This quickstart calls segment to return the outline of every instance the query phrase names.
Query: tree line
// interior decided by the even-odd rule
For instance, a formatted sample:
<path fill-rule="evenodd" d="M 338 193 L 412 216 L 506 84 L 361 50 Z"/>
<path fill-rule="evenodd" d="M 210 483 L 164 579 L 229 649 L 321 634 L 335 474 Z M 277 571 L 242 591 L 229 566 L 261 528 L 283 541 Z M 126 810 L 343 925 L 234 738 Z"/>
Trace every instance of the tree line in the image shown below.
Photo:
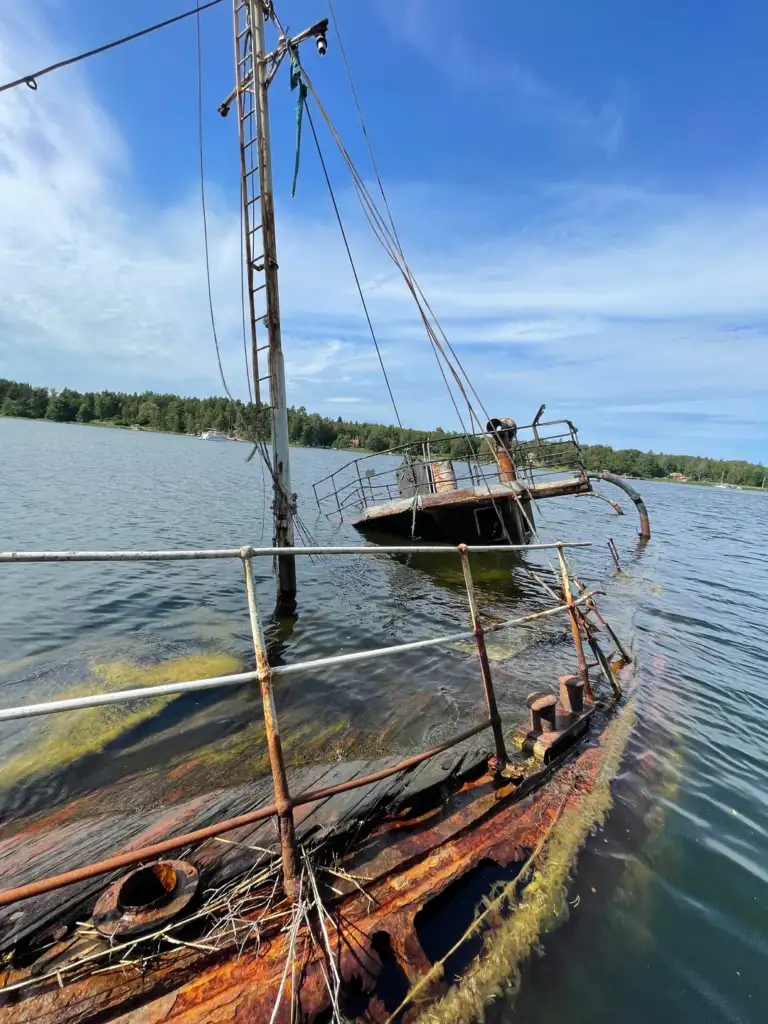
<path fill-rule="evenodd" d="M 60 391 L 0 378 L 0 415 L 67 422 L 99 423 L 125 427 L 139 427 L 167 432 L 193 434 L 209 429 L 225 430 L 235 436 L 251 436 L 257 422 L 257 410 L 253 404 L 222 397 L 190 398 L 152 392 L 130 394 L 116 391 L 80 392 L 67 388 Z M 681 474 L 689 480 L 699 482 L 724 482 L 735 485 L 760 487 L 768 471 L 763 465 L 737 460 L 717 460 L 694 456 L 644 452 L 637 449 L 615 449 L 606 445 L 584 445 L 582 451 L 587 470 L 606 470 L 624 476 L 652 479 L 668 478 L 672 474 Z M 428 437 L 438 442 L 447 435 L 440 427 L 428 432 L 373 423 L 323 417 L 300 406 L 288 409 L 289 435 L 292 443 L 310 447 L 359 448 L 371 451 L 381 451 Z M 456 438 L 438 445 L 454 459 L 466 458 L 472 449 L 465 438 Z"/>

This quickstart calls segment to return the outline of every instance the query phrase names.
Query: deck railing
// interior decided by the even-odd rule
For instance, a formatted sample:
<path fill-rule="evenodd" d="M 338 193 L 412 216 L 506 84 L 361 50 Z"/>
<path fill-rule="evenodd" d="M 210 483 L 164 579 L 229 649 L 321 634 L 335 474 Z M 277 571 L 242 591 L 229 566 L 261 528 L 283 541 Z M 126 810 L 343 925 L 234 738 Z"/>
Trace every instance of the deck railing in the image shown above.
<path fill-rule="evenodd" d="M 366 508 L 416 494 L 430 494 L 445 488 L 445 478 L 436 479 L 430 467 L 451 463 L 452 482 L 457 489 L 483 487 L 499 483 L 498 446 L 504 439 L 485 433 L 431 437 L 358 457 L 314 484 L 315 499 L 319 508 L 329 516 L 361 511 Z M 569 420 L 537 423 L 516 428 L 514 440 L 502 442 L 514 466 L 517 480 L 527 489 L 565 474 L 587 481 L 587 475 L 576 428 Z M 407 495 L 402 492 L 401 476 L 405 465 L 425 467 L 424 473 L 413 471 Z M 377 461 L 382 455 L 400 459 L 399 465 L 384 466 Z"/>
<path fill-rule="evenodd" d="M 152 699 L 159 696 L 242 684 L 259 680 L 269 757 L 275 796 L 274 803 L 247 814 L 82 868 L 13 889 L 0 891 L 0 906 L 155 857 L 274 815 L 278 816 L 285 892 L 290 897 L 294 894 L 297 876 L 297 852 L 293 808 L 371 783 L 406 770 L 488 729 L 492 731 L 497 764 L 502 767 L 508 760 L 485 643 L 486 634 L 561 614 L 569 614 L 580 666 L 584 665 L 576 607 L 590 603 L 597 591 L 584 592 L 577 598 L 572 597 L 563 548 L 591 547 L 591 542 L 560 542 L 548 544 L 515 545 L 401 546 L 258 548 L 250 546 L 222 549 L 94 551 L 33 551 L 0 553 L 0 564 L 149 561 L 178 561 L 237 559 L 243 564 L 256 670 L 220 676 L 16 706 L 0 710 L 0 722 L 83 709 L 96 706 Z M 292 796 L 289 791 L 272 683 L 275 677 L 379 658 L 474 638 L 478 655 L 486 717 L 474 727 L 383 770 L 334 786 Z M 415 553 L 434 555 L 452 553 L 460 558 L 467 595 L 471 630 L 378 648 L 275 666 L 270 665 L 264 631 L 253 578 L 253 560 L 264 557 L 324 555 L 354 555 L 376 556 Z M 483 627 L 480 621 L 469 557 L 473 553 L 529 552 L 533 550 L 558 550 L 565 603 Z"/>

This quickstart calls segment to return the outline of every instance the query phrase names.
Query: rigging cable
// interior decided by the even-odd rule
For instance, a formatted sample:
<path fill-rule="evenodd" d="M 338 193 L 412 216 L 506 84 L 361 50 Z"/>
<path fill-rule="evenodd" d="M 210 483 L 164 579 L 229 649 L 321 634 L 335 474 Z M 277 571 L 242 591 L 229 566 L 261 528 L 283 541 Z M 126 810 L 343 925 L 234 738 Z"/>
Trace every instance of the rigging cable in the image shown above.
<path fill-rule="evenodd" d="M 419 294 L 463 375 L 475 395 L 479 399 L 473 387 L 470 379 L 447 338 L 434 312 L 427 301 L 420 287 L 411 273 L 407 263 L 381 177 L 370 137 L 368 133 L 360 102 L 354 82 L 341 35 L 340 29 L 333 4 L 333 0 L 328 0 L 329 11 L 337 37 L 339 48 L 363 135 L 376 179 L 392 230 L 393 237 L 405 265 L 414 282 Z"/>
<path fill-rule="evenodd" d="M 305 106 L 308 121 L 315 144 L 322 169 L 350 265 L 372 339 L 375 348 L 398 425 L 402 430 L 402 423 L 381 353 L 357 271 L 330 178 L 309 107 L 304 97 L 303 102 Z"/>
<path fill-rule="evenodd" d="M 347 58 L 338 22 L 332 0 L 328 0 L 328 6 L 339 46 L 340 52 L 353 99 L 360 123 L 362 133 L 365 140 L 374 173 L 388 216 L 399 251 L 404 259 L 404 254 L 384 188 L 370 138 L 366 126 L 361 107 Z"/>
<path fill-rule="evenodd" d="M 400 271 L 415 301 L 423 320 L 430 342 L 442 356 L 468 406 L 471 416 L 476 420 L 464 388 L 455 368 L 446 354 L 425 312 L 417 292 L 418 287 L 409 266 L 402 255 L 402 251 L 398 241 L 390 231 L 332 122 L 324 108 L 305 69 L 304 75 L 308 86 L 350 172 L 356 192 L 366 218 L 380 243 Z M 447 388 L 465 434 L 467 433 L 458 410 L 450 388 Z"/>
<path fill-rule="evenodd" d="M 73 57 L 57 62 L 14 80 L 0 85 L 0 93 L 23 84 L 34 90 L 38 89 L 37 80 L 50 72 L 73 65 L 88 58 L 102 53 L 176 23 L 194 15 L 199 17 L 199 13 L 218 5 L 223 0 L 209 0 L 207 2 L 183 13 Z"/>
<path fill-rule="evenodd" d="M 378 240 L 400 271 L 413 297 L 424 323 L 427 334 L 434 351 L 440 371 L 465 436 L 469 442 L 469 436 L 449 385 L 440 358 L 441 354 L 452 375 L 468 409 L 471 423 L 478 425 L 478 431 L 482 433 L 482 426 L 453 363 L 446 353 L 430 321 L 431 316 L 487 420 L 491 419 L 465 369 L 458 358 L 433 310 L 426 299 L 405 258 L 396 230 L 380 177 L 379 184 L 393 230 L 390 232 L 342 141 L 323 106 L 311 81 L 305 70 L 306 82 L 350 172 L 363 211 Z M 519 495 L 514 494 L 515 501 L 534 537 L 538 538 L 539 534 Z M 503 521 L 488 485 L 489 496 L 503 528 Z M 498 464 L 498 453 L 492 448 L 492 455 Z M 274 20 L 282 30 L 273 8 Z"/>
<path fill-rule="evenodd" d="M 200 9 L 199 5 L 197 9 L 196 28 L 197 93 L 198 144 L 200 192 L 203 229 L 208 305 L 212 332 L 221 380 L 225 391 L 230 400 L 234 401 L 225 377 L 220 351 L 213 304 L 207 219 L 205 188 L 204 162 L 203 123 L 203 87 L 201 34 L 199 13 Z"/>
<path fill-rule="evenodd" d="M 412 273 L 403 256 L 401 247 L 384 221 L 356 167 L 321 102 L 305 70 L 307 84 L 350 172 L 357 195 L 364 213 L 375 235 L 400 272 L 415 301 L 421 315 L 429 339 L 434 349 L 439 368 L 464 435 L 468 440 L 469 435 L 440 361 L 441 356 L 450 370 L 468 406 L 470 417 L 477 421 L 457 373 L 441 346 L 439 341 L 419 299 Z"/>

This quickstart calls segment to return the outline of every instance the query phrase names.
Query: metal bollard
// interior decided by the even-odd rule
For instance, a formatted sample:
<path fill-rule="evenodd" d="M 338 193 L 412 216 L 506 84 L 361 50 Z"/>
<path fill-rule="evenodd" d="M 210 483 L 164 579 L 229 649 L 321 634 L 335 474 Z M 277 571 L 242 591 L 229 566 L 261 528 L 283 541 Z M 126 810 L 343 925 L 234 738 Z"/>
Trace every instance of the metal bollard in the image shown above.
<path fill-rule="evenodd" d="M 583 712 L 584 708 L 584 684 L 578 675 L 565 675 L 560 677 L 559 682 L 559 691 L 560 705 L 564 711 L 570 714 L 579 714 Z"/>
<path fill-rule="evenodd" d="M 531 732 L 538 734 L 554 732 L 556 727 L 556 714 L 557 698 L 552 694 L 540 690 L 529 695 L 525 701 L 530 711 L 530 722 Z"/>

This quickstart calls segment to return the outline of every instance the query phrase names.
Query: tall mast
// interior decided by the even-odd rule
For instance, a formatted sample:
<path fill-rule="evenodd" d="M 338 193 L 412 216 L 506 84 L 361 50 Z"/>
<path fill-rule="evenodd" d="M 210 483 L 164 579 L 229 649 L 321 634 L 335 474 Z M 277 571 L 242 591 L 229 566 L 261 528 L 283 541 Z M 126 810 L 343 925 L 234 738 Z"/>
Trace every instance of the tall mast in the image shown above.
<path fill-rule="evenodd" d="M 295 502 L 291 487 L 289 439 L 284 364 L 281 342 L 278 272 L 272 181 L 267 76 L 263 5 L 260 0 L 250 0 L 253 53 L 254 57 L 256 114 L 263 248 L 264 279 L 266 295 L 266 324 L 268 335 L 268 372 L 271 408 L 274 534 L 274 547 L 292 547 L 294 542 L 293 517 Z M 293 604 L 296 593 L 296 570 L 294 556 L 280 556 L 277 560 L 278 603 Z"/>
<path fill-rule="evenodd" d="M 275 50 L 268 54 L 265 41 L 265 17 L 274 17 L 272 4 L 266 0 L 234 0 L 236 88 L 219 109 L 225 116 L 233 100 L 237 97 L 241 160 L 245 258 L 248 283 L 254 399 L 258 410 L 269 410 L 271 422 L 274 532 L 273 543 L 278 548 L 294 547 L 295 496 L 292 492 L 286 390 L 281 334 L 277 251 L 272 180 L 268 88 L 283 58 L 306 38 L 315 36 L 320 54 L 325 53 L 327 21 L 320 22 L 291 40 L 280 35 Z M 279 555 L 276 559 L 278 608 L 293 610 L 297 586 L 294 555 Z M 268 342 L 266 346 L 258 346 L 257 325 L 260 320 L 266 325 Z M 267 373 L 260 376 L 258 355 L 267 348 Z M 268 381 L 268 401 L 262 401 L 262 384 Z M 257 313 L 265 299 L 266 311 L 262 316 Z M 260 223 L 255 222 L 257 201 L 259 205 Z"/>

